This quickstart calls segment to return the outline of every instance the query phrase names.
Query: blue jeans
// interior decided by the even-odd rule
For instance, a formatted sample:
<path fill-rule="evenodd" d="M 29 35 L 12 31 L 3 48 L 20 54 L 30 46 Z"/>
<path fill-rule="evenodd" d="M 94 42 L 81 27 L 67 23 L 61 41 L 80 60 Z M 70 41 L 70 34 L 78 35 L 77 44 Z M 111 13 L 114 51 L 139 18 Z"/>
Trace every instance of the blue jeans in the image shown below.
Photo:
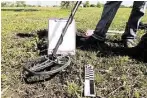
<path fill-rule="evenodd" d="M 122 2 L 123 1 L 108 1 L 104 6 L 104 7 L 101 18 L 96 27 L 93 35 L 92 36 L 99 40 L 104 41 L 106 36 L 106 34 L 116 14 L 116 13 Z M 141 17 L 144 16 L 145 11 L 146 7 L 146 2 L 144 1 L 134 1 L 133 8 L 131 12 L 131 14 L 128 21 L 126 25 L 125 31 L 122 36 L 122 39 L 134 39 L 136 38 L 136 34 L 139 24 Z"/>

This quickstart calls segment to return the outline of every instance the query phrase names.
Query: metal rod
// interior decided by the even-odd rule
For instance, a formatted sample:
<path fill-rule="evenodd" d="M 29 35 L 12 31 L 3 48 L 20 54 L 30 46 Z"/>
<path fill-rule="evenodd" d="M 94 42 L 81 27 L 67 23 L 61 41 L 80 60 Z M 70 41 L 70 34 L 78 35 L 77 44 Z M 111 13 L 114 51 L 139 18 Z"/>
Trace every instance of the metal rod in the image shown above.
<path fill-rule="evenodd" d="M 54 49 L 53 48 L 53 52 L 52 55 L 55 56 L 56 56 L 56 53 L 60 45 L 62 44 L 63 38 L 69 26 L 72 22 L 74 16 L 78 8 L 82 2 L 83 1 L 77 1 L 73 9 L 72 10 L 67 22 L 64 28 L 63 29 L 62 33 Z"/>

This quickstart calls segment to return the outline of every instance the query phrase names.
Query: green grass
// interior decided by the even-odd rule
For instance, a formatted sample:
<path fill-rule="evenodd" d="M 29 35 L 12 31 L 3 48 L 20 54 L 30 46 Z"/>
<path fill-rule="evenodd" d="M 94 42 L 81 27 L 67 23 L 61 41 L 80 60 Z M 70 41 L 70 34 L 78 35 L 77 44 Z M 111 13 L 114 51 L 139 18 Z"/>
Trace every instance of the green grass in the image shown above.
<path fill-rule="evenodd" d="M 54 98 L 58 96 L 62 98 L 67 97 L 82 97 L 83 89 L 83 69 L 85 64 L 93 64 L 95 71 L 96 95 L 98 96 L 112 98 L 127 98 L 125 97 L 134 98 L 132 97 L 138 98 L 142 97 L 146 98 L 147 96 L 146 91 L 147 83 L 146 68 L 147 64 L 141 61 L 139 61 L 128 56 L 114 55 L 105 55 L 100 53 L 99 50 L 95 51 L 84 51 L 77 48 L 76 59 L 76 64 L 72 64 L 69 68 L 67 68 L 66 72 L 59 74 L 51 80 L 39 83 L 31 84 L 27 84 L 21 81 L 21 76 L 22 67 L 25 61 L 29 59 L 39 57 L 39 52 L 37 49 L 37 40 L 38 40 L 36 32 L 39 30 L 47 29 L 48 23 L 48 19 L 53 17 L 56 18 L 64 18 L 69 16 L 70 10 L 56 8 L 18 8 L 23 10 L 16 10 L 17 8 L 2 8 L 2 16 L 2 59 L 1 63 L 2 73 L 1 77 L 2 79 L 2 97 L 5 98 L 13 97 L 18 98 L 25 98 L 23 97 L 31 98 L 40 97 L 38 98 L 52 97 Z M 77 29 L 85 30 L 90 29 L 94 29 L 97 23 L 101 16 L 102 8 L 80 8 L 77 12 L 75 17 Z M 130 14 L 131 9 L 127 8 L 120 8 L 110 28 L 114 30 L 124 30 L 127 21 Z M 24 37 L 24 38 L 17 36 L 18 33 L 36 34 L 34 37 Z M 116 36 L 110 37 L 110 39 L 114 39 L 114 38 L 119 40 L 120 35 Z M 141 21 L 147 22 L 147 15 L 145 15 Z M 143 33 L 143 31 L 139 31 L 138 34 L 140 37 Z M 12 9 L 8 11 L 7 9 Z M 29 10 L 34 9 L 36 10 Z"/>

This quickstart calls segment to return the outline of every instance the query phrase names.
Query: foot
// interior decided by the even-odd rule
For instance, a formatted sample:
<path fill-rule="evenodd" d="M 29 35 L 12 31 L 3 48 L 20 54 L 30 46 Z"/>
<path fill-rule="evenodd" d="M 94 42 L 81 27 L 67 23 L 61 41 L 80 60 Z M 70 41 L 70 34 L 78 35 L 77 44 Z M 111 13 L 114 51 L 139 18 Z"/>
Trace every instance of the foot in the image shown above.
<path fill-rule="evenodd" d="M 88 37 L 82 38 L 80 40 L 85 44 L 96 44 L 99 40 L 96 39 L 92 36 Z"/>
<path fill-rule="evenodd" d="M 92 36 L 89 37 L 81 38 L 79 43 L 81 43 L 81 46 L 80 44 L 79 48 L 84 49 L 91 49 L 103 51 L 108 50 L 108 46 L 109 47 L 104 41 L 99 41 L 101 40 L 96 39 Z"/>
<path fill-rule="evenodd" d="M 124 39 L 123 41 L 124 47 L 128 48 L 132 48 L 136 46 L 137 44 L 136 45 L 136 40 L 134 39 Z"/>
<path fill-rule="evenodd" d="M 96 39 L 92 36 L 88 37 L 82 37 L 76 41 L 79 41 L 77 42 L 77 46 L 82 47 L 86 47 L 90 45 L 93 46 L 91 45 L 95 45 L 100 41 Z"/>
<path fill-rule="evenodd" d="M 142 50 L 146 50 L 147 52 L 147 33 L 144 35 L 143 35 L 139 43 L 138 42 L 137 48 L 140 48 Z"/>

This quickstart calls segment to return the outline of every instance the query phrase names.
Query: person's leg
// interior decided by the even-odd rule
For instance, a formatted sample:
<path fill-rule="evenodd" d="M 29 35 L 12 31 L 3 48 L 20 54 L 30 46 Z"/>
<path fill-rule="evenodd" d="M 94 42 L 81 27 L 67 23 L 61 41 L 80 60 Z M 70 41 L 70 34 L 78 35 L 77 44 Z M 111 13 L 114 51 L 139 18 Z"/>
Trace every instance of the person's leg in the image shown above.
<path fill-rule="evenodd" d="M 133 47 L 133 39 L 137 38 L 136 37 L 136 34 L 139 24 L 141 17 L 144 16 L 145 11 L 146 7 L 146 2 L 144 1 L 134 1 L 133 8 L 127 24 L 125 30 L 124 34 L 122 36 L 123 41 L 124 40 L 126 45 L 124 46 L 129 47 Z"/>
<path fill-rule="evenodd" d="M 93 35 L 89 37 L 83 38 L 80 39 L 78 43 L 81 43 L 81 45 L 77 45 L 77 47 L 85 47 L 85 46 L 87 47 L 89 45 L 93 45 L 98 44 L 96 45 L 104 49 L 104 48 L 108 46 L 104 44 L 106 33 L 116 13 L 122 1 L 110 1 L 108 2 L 104 5 L 104 7 L 101 18 L 96 27 Z"/>
<path fill-rule="evenodd" d="M 99 40 L 103 40 L 101 41 L 105 40 L 106 34 L 109 28 L 110 24 L 111 24 L 113 19 L 114 19 L 116 13 L 119 7 L 122 2 L 123 1 L 108 1 L 104 6 L 104 7 L 101 18 L 96 27 L 93 35 L 92 36 L 97 39 Z"/>

